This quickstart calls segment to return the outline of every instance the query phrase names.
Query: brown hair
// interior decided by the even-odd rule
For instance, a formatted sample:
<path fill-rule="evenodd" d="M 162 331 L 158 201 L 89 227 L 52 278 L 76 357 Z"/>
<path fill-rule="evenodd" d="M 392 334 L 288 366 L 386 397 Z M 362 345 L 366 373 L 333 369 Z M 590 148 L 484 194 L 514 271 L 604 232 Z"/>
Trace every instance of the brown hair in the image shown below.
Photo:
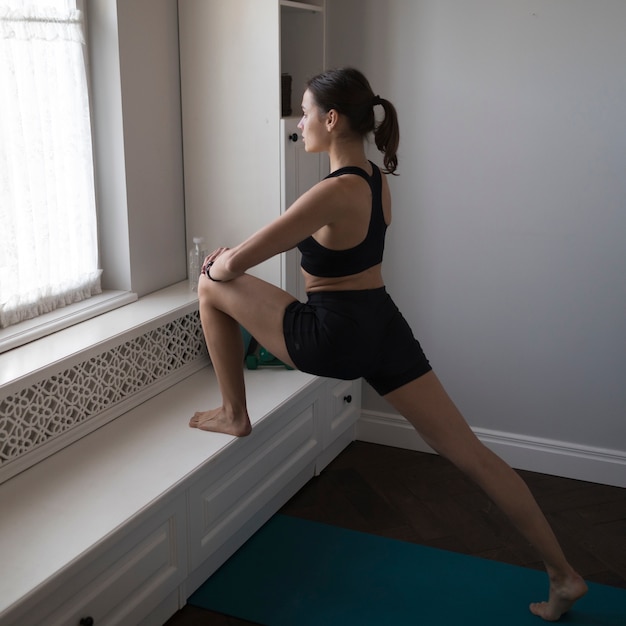
<path fill-rule="evenodd" d="M 325 113 L 333 109 L 346 116 L 353 131 L 364 137 L 373 132 L 376 146 L 384 155 L 383 161 L 386 173 L 394 174 L 398 164 L 397 155 L 399 140 L 399 128 L 396 109 L 391 102 L 374 94 L 368 81 L 360 71 L 353 68 L 341 68 L 322 72 L 308 81 L 306 86 L 312 94 L 318 107 Z M 381 122 L 376 124 L 374 109 L 375 105 L 382 105 L 385 115 Z"/>

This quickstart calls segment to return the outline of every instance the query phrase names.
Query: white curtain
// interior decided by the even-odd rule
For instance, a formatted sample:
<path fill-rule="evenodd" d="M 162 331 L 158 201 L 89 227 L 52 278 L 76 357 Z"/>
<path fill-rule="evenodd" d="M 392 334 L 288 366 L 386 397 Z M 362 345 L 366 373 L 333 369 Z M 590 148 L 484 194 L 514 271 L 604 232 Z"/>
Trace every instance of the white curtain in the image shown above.
<path fill-rule="evenodd" d="M 82 17 L 73 0 L 0 0 L 0 329 L 10 325 L 100 293 L 92 147 Z"/>

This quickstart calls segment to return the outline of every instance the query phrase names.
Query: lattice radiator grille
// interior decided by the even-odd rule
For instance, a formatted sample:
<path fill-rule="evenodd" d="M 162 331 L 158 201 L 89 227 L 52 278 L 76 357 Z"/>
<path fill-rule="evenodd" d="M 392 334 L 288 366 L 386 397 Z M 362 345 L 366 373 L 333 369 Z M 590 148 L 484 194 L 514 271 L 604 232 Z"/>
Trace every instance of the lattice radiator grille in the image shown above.
<path fill-rule="evenodd" d="M 41 381 L 0 400 L 0 467 L 48 443 L 59 436 L 88 421 L 105 411 L 199 359 L 207 356 L 198 314 L 194 312 L 172 321 Z"/>

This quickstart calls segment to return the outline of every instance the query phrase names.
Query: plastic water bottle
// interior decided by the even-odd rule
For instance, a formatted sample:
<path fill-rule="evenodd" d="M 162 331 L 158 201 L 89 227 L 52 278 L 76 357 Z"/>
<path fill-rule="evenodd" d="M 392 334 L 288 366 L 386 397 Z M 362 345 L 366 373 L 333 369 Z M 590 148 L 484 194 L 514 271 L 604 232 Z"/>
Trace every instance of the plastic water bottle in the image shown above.
<path fill-rule="evenodd" d="M 197 291 L 197 286 L 205 256 L 206 256 L 201 246 L 204 241 L 203 237 L 194 237 L 193 240 L 194 245 L 189 252 L 189 265 L 188 276 L 190 288 L 193 292 Z"/>

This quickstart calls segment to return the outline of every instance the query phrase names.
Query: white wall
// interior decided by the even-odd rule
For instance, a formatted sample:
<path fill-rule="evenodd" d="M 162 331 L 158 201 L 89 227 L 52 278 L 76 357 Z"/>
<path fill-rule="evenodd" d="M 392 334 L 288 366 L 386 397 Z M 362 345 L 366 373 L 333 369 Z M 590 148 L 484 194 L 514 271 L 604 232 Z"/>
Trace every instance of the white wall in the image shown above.
<path fill-rule="evenodd" d="M 554 0 L 550 2 L 511 0 L 328 0 L 329 65 L 352 63 L 366 71 L 376 91 L 396 103 L 401 123 L 400 176 L 392 180 L 395 220 L 389 234 L 385 273 L 389 288 L 416 332 L 440 377 L 477 432 L 500 438 L 527 452 L 517 464 L 541 469 L 541 449 L 573 460 L 583 474 L 593 469 L 583 460 L 615 462 L 623 480 L 626 463 L 626 387 L 620 378 L 626 373 L 626 280 L 626 178 L 622 174 L 626 160 L 626 81 L 624 76 L 626 5 L 619 0 Z M 104 73 L 117 74 L 118 88 L 100 92 L 100 116 L 105 106 L 115 131 L 99 162 L 115 174 L 98 183 L 120 228 L 106 233 L 131 260 L 131 272 L 120 277 L 142 293 L 183 279 L 186 273 L 179 98 L 176 0 L 91 0 L 89 10 L 98 14 L 100 33 L 112 47 L 104 59 Z M 373 416 L 394 417 L 388 405 L 366 388 L 363 407 Z M 547 464 L 543 469 L 558 473 L 566 470 Z"/>
<path fill-rule="evenodd" d="M 183 0 L 179 12 L 182 109 L 184 140 L 185 195 L 187 240 L 190 244 L 194 236 L 204 236 L 207 252 L 221 246 L 234 246 L 280 215 L 280 153 L 279 146 L 280 86 L 278 44 L 279 36 L 279 9 L 277 0 Z M 275 257 L 251 269 L 250 273 L 275 284 L 281 283 L 281 258 Z M 245 46 L 237 35 L 238 31 L 246 34 Z"/>
<path fill-rule="evenodd" d="M 131 290 L 143 295 L 186 279 L 186 255 L 179 73 L 177 5 L 175 0 L 89 0 L 87 7 L 95 117 L 95 150 L 101 255 L 104 268 L 103 288 Z"/>
<path fill-rule="evenodd" d="M 433 366 L 473 427 L 484 432 L 498 431 L 527 442 L 537 438 L 562 449 L 586 450 L 626 460 L 626 181 L 626 39 L 623 35 L 626 4 L 618 0 L 503 1 L 499 0 L 329 0 L 329 65 L 355 64 L 366 72 L 376 93 L 393 100 L 399 112 L 401 136 L 399 177 L 391 181 L 396 221 L 389 232 L 384 276 L 391 292 L 415 330 Z M 391 413 L 390 407 L 367 388 L 363 407 L 373 414 Z"/>

